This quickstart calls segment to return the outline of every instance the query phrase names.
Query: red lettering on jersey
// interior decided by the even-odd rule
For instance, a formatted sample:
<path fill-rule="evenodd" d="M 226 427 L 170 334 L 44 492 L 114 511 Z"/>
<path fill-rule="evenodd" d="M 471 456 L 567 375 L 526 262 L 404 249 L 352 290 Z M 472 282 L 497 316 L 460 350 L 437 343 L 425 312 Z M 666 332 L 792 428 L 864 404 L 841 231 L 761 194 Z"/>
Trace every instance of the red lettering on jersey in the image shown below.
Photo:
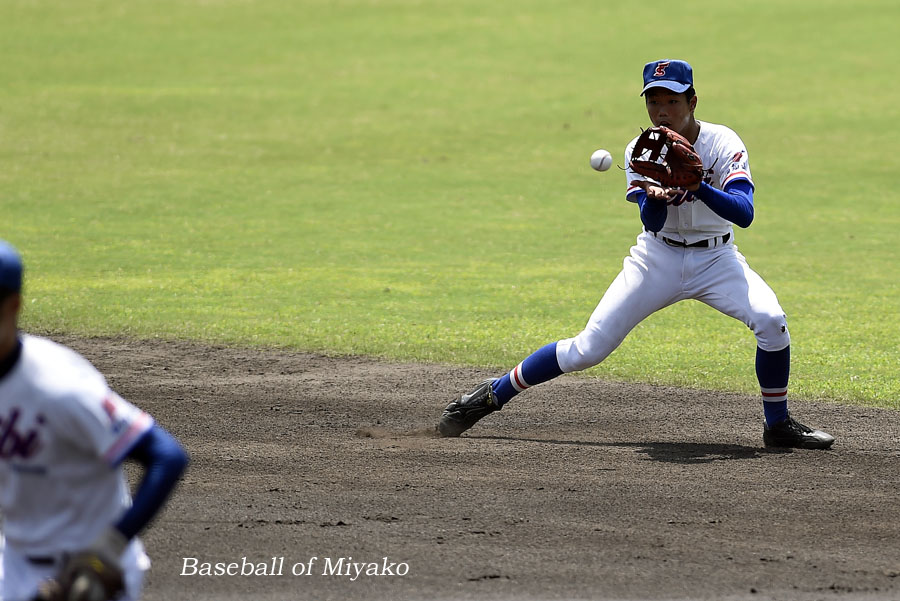
<path fill-rule="evenodd" d="M 670 62 L 660 62 L 657 66 L 654 73 L 654 77 L 660 77 L 665 76 L 665 72 L 667 67 L 669 66 Z"/>
<path fill-rule="evenodd" d="M 116 408 L 112 401 L 108 398 L 105 398 L 102 403 L 103 408 L 110 420 L 114 422 L 116 419 Z"/>
<path fill-rule="evenodd" d="M 0 417 L 0 459 L 11 459 L 17 457 L 27 459 L 34 455 L 41 447 L 38 437 L 38 430 L 34 428 L 29 430 L 22 431 L 16 426 L 20 416 L 19 408 L 13 408 L 7 417 Z M 43 424 L 43 418 L 39 415 L 36 420 L 38 424 Z"/>
<path fill-rule="evenodd" d="M 735 162 L 739 160 L 740 160 L 743 155 L 743 151 L 740 151 L 736 153 L 731 157 L 730 162 Z"/>

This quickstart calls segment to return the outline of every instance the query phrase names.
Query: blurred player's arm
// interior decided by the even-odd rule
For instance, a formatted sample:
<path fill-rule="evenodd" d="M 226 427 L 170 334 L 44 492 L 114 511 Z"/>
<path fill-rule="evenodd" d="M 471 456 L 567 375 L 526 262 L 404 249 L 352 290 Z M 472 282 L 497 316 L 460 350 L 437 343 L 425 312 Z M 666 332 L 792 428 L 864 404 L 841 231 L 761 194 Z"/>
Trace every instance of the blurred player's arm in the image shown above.
<path fill-rule="evenodd" d="M 188 455 L 178 442 L 164 429 L 155 423 L 149 430 L 140 437 L 126 456 L 143 466 L 144 474 L 134 495 L 132 505 L 113 527 L 127 539 L 131 539 L 148 524 L 163 506 L 188 464 Z"/>

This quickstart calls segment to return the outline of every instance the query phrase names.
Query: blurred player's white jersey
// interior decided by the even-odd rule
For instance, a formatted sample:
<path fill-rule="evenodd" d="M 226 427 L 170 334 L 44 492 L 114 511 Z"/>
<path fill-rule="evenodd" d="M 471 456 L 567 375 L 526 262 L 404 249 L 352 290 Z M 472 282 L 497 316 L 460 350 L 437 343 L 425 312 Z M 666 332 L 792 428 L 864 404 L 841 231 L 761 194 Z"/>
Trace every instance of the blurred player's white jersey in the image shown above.
<path fill-rule="evenodd" d="M 0 502 L 6 546 L 25 556 L 49 556 L 82 548 L 117 520 L 131 504 L 127 483 L 119 464 L 138 438 L 153 426 L 151 417 L 113 392 L 102 375 L 86 360 L 73 351 L 44 338 L 22 335 L 22 353 L 11 371 L 0 380 Z"/>
<path fill-rule="evenodd" d="M 704 166 L 704 181 L 713 187 L 722 190 L 728 183 L 742 179 L 752 183 L 747 152 L 745 146 L 738 135 L 727 126 L 697 121 L 700 126 L 700 133 L 693 147 L 700 157 Z M 706 204 L 688 193 L 685 202 L 678 202 L 669 205 L 667 217 L 661 233 L 672 239 L 692 243 L 732 232 L 732 224 L 712 211 Z M 646 177 L 626 167 L 626 196 L 639 189 L 629 183 L 636 180 L 646 180 Z M 637 137 L 628 144 L 625 153 L 625 165 L 629 162 Z"/>

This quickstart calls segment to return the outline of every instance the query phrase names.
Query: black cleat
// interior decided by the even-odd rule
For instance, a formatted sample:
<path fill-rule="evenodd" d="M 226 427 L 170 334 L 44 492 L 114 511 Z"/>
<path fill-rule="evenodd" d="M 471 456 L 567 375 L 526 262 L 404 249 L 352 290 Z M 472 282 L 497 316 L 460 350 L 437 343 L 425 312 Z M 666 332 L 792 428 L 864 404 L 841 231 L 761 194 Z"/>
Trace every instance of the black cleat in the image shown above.
<path fill-rule="evenodd" d="M 492 390 L 493 379 L 488 379 L 480 384 L 472 393 L 462 395 L 459 399 L 452 402 L 446 407 L 437 425 L 437 431 L 444 437 L 457 437 L 486 415 L 501 409 Z"/>
<path fill-rule="evenodd" d="M 766 447 L 782 447 L 810 449 L 827 449 L 831 447 L 835 440 L 833 436 L 823 431 L 814 429 L 800 423 L 788 415 L 787 419 L 772 426 L 764 426 L 763 440 Z"/>

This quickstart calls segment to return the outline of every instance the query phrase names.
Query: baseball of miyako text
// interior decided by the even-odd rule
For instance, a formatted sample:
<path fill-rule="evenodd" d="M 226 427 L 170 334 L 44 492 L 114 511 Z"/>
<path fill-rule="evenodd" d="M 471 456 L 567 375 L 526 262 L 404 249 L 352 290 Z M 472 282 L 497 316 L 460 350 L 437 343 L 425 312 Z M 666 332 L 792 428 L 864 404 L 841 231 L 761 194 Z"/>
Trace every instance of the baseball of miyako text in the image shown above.
<path fill-rule="evenodd" d="M 215 577 L 242 576 L 272 576 L 276 577 L 307 576 L 327 576 L 348 578 L 351 582 L 362 578 L 375 577 L 405 576 L 409 574 L 409 563 L 393 561 L 388 557 L 383 557 L 377 561 L 356 561 L 351 557 L 323 557 L 313 556 L 299 562 L 279 555 L 259 561 L 242 556 L 240 560 L 224 561 L 207 561 L 194 557 L 184 557 L 180 576 Z"/>

